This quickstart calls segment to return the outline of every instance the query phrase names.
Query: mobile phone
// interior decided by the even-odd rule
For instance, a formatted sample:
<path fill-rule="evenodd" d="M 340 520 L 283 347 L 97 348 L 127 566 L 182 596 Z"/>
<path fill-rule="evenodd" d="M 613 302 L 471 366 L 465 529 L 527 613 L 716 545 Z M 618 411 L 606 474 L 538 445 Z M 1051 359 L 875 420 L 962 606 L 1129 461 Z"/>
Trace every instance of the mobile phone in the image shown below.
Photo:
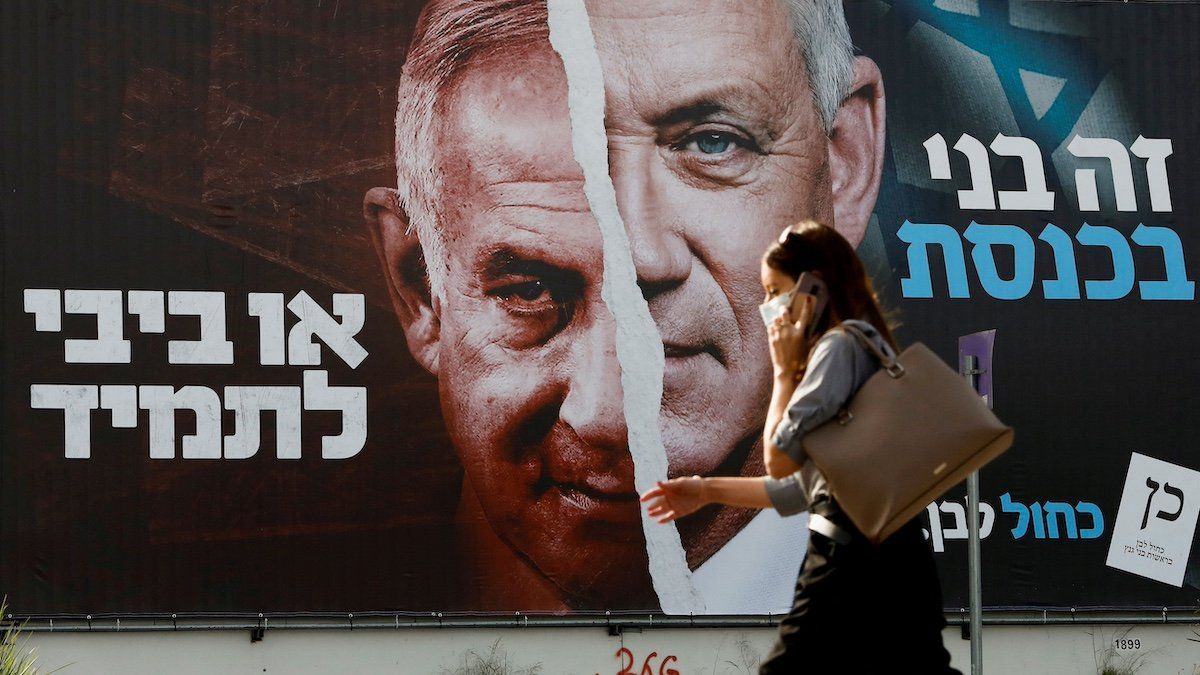
<path fill-rule="evenodd" d="M 792 317 L 798 317 L 802 307 L 802 295 L 812 295 L 815 299 L 815 303 L 811 321 L 808 327 L 810 335 L 821 319 L 828 300 L 828 293 L 826 285 L 820 278 L 809 272 L 803 272 L 798 279 L 792 299 L 792 305 L 789 312 Z"/>

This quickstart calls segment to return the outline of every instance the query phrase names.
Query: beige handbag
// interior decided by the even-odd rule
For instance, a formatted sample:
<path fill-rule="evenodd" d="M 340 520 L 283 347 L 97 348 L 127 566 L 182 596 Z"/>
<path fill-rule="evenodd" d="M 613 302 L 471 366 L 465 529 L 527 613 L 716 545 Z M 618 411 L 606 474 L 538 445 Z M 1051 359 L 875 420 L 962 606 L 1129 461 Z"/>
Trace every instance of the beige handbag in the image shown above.
<path fill-rule="evenodd" d="M 872 543 L 880 543 L 939 497 L 1012 446 L 1014 432 L 994 415 L 970 384 L 925 346 L 916 342 L 894 359 L 886 356 L 873 341 L 852 325 L 840 327 L 857 339 L 880 361 L 882 367 L 864 383 L 842 411 L 833 419 L 805 435 L 802 443 L 809 457 L 823 473 L 840 508 Z"/>

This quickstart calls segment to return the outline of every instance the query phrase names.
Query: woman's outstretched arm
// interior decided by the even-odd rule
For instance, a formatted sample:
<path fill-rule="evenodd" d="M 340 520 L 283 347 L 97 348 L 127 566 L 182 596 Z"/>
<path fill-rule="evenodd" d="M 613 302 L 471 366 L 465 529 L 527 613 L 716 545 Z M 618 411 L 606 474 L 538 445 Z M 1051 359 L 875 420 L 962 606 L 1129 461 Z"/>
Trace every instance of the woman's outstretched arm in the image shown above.
<path fill-rule="evenodd" d="M 659 483 L 641 497 L 641 501 L 646 502 L 648 515 L 663 524 L 690 514 L 706 505 L 715 503 L 731 506 L 760 509 L 773 507 L 772 502 L 768 495 L 764 477 L 706 477 L 693 476 L 673 479 Z"/>

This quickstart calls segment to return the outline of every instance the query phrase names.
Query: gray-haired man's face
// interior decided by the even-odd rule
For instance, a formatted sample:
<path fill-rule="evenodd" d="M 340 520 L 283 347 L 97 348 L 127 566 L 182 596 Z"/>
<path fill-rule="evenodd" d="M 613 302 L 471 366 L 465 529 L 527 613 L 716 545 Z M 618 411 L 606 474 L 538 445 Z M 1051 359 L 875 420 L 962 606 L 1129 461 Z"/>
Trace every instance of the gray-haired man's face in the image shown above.
<path fill-rule="evenodd" d="M 600 296 L 603 269 L 600 232 L 584 198 L 582 172 L 573 157 L 563 64 L 548 44 L 535 44 L 472 63 L 449 96 L 440 158 L 444 174 L 445 294 L 436 306 L 438 329 L 416 352 L 436 354 L 424 360 L 439 377 L 443 410 L 471 489 L 496 535 L 577 604 L 621 606 L 650 591 L 625 423 L 612 315 Z M 815 111 L 783 3 L 667 1 L 636 3 L 612 0 L 587 3 L 606 80 L 610 172 L 632 247 L 638 280 L 664 342 L 666 365 L 660 425 L 672 474 L 760 474 L 756 445 L 771 387 L 770 364 L 759 312 L 758 258 L 784 225 L 806 217 L 833 221 L 828 142 Z M 727 511 L 680 522 L 691 562 L 699 563 L 734 534 L 746 516 Z"/>

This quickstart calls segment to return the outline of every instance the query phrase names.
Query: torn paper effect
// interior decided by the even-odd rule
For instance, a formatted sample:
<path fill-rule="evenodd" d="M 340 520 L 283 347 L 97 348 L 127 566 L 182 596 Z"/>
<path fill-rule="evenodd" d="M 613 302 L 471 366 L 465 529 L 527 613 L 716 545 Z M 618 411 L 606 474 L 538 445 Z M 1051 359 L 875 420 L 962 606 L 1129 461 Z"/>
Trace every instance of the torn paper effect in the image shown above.
<path fill-rule="evenodd" d="M 604 122 L 605 94 L 601 67 L 583 0 L 548 0 L 550 43 L 563 60 L 568 86 L 568 99 L 574 156 L 584 173 L 584 192 L 602 235 L 603 253 L 602 298 L 616 322 L 616 352 L 621 371 L 624 409 L 637 491 L 643 492 L 667 477 L 667 459 L 660 432 L 659 419 L 665 361 L 662 340 L 639 287 L 627 233 L 617 205 L 614 187 L 609 174 L 607 137 Z M 669 614 L 703 614 L 704 602 L 695 589 L 677 528 L 673 525 L 660 525 L 641 511 L 652 581 L 663 611 Z"/>

